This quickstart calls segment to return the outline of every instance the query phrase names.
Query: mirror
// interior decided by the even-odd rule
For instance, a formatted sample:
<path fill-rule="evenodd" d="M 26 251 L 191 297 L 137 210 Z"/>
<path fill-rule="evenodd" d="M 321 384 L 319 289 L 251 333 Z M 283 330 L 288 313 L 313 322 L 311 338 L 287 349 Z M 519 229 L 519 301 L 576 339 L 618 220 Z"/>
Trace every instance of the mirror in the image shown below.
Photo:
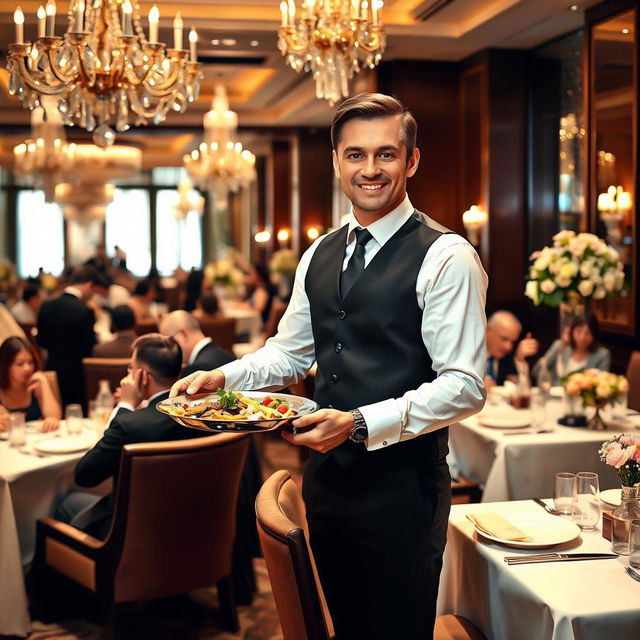
<path fill-rule="evenodd" d="M 618 296 L 606 299 L 597 305 L 596 311 L 605 329 L 632 334 L 635 326 L 636 250 L 634 244 L 635 156 L 634 142 L 636 135 L 634 113 L 637 107 L 634 98 L 635 24 L 636 18 L 635 10 L 629 10 L 594 24 L 591 28 L 591 71 L 590 78 L 591 134 L 591 175 L 592 229 L 618 251 L 624 266 L 628 288 Z"/>

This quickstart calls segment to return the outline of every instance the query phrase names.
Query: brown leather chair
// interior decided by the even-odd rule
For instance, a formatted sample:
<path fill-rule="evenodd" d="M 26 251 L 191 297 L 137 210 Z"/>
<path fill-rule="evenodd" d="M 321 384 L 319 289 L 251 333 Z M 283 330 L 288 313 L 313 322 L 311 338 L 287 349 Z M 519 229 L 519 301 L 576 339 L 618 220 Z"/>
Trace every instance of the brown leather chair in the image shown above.
<path fill-rule="evenodd" d="M 233 542 L 235 537 L 237 498 L 242 469 L 249 441 L 244 434 L 220 434 L 191 440 L 125 445 L 122 453 L 112 526 L 106 539 L 101 541 L 69 525 L 50 518 L 40 519 L 37 524 L 36 571 L 44 584 L 61 574 L 95 594 L 106 608 L 112 625 L 116 605 L 172 596 L 217 584 L 223 625 L 234 632 L 239 628 L 230 580 Z"/>
<path fill-rule="evenodd" d="M 458 504 L 477 503 L 481 502 L 482 494 L 482 490 L 479 483 L 470 480 L 461 474 L 458 474 L 456 478 L 453 478 L 451 483 L 452 497 L 452 504 Z"/>
<path fill-rule="evenodd" d="M 222 317 L 209 320 L 199 320 L 200 327 L 205 336 L 212 338 L 220 347 L 232 351 L 233 345 L 235 341 L 235 334 L 236 322 L 235 318 Z"/>
<path fill-rule="evenodd" d="M 631 355 L 626 374 L 629 385 L 628 396 L 628 407 L 633 410 L 640 411 L 640 351 L 634 351 Z"/>
<path fill-rule="evenodd" d="M 309 545 L 304 506 L 300 492 L 287 471 L 277 471 L 263 484 L 256 501 L 256 510 L 258 531 L 280 621 L 284 640 L 329 640 L 332 636 L 332 625 Z M 467 619 L 452 615 L 444 615 L 437 618 L 434 636 L 434 640 L 484 640 L 484 636 Z"/>
<path fill-rule="evenodd" d="M 158 323 L 154 320 L 150 320 L 152 321 L 147 321 L 136 323 L 135 328 L 136 334 L 139 336 L 150 333 L 158 333 Z"/>
<path fill-rule="evenodd" d="M 106 378 L 109 382 L 112 393 L 120 384 L 120 380 L 127 375 L 127 368 L 130 362 L 130 358 L 98 358 L 91 357 L 87 358 L 83 358 L 83 363 L 85 379 L 85 389 L 87 402 L 95 398 L 99 389 L 99 381 Z"/>
<path fill-rule="evenodd" d="M 44 370 L 43 373 L 54 395 L 61 407 L 62 407 L 62 403 L 57 375 L 57 372 L 52 370 Z"/>

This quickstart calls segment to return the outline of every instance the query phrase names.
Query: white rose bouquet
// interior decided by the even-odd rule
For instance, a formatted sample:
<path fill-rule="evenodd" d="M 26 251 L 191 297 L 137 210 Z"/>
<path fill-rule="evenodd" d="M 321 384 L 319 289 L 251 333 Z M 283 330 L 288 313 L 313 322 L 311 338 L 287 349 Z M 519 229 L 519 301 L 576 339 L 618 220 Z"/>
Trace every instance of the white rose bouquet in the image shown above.
<path fill-rule="evenodd" d="M 235 288 L 239 287 L 245 280 L 245 275 L 243 271 L 236 266 L 229 260 L 222 259 L 206 264 L 204 271 L 204 275 L 206 283 L 211 286 L 215 285 L 219 285 L 224 287 Z"/>
<path fill-rule="evenodd" d="M 553 245 L 532 254 L 528 279 L 525 290 L 525 295 L 534 301 L 534 305 L 545 304 L 556 308 L 573 295 L 598 300 L 617 293 L 623 288 L 625 278 L 622 265 L 617 251 L 593 234 L 564 230 L 553 236 Z"/>

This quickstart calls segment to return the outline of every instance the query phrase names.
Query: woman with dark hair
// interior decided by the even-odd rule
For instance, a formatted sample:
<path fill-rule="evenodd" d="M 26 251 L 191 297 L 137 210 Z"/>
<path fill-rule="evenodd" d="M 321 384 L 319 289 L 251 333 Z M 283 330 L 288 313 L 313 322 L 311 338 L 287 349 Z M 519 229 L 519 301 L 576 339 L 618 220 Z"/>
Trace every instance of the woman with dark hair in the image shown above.
<path fill-rule="evenodd" d="M 192 269 L 187 277 L 186 284 L 186 298 L 183 309 L 186 311 L 192 312 L 196 307 L 196 301 L 201 297 L 204 277 L 204 272 L 201 270 Z"/>
<path fill-rule="evenodd" d="M 270 280 L 268 269 L 260 264 L 251 264 L 249 273 L 247 277 L 247 282 L 249 294 L 246 303 L 248 307 L 260 313 L 264 324 L 267 322 L 275 293 L 275 289 Z"/>
<path fill-rule="evenodd" d="M 545 360 L 552 377 L 552 384 L 558 385 L 563 377 L 577 370 L 593 368 L 608 371 L 610 367 L 610 351 L 598 344 L 599 332 L 597 318 L 592 313 L 585 316 L 578 316 L 574 318 L 569 326 L 565 340 L 555 340 L 540 361 Z M 534 379 L 540 366 L 537 362 L 533 372 Z"/>
<path fill-rule="evenodd" d="M 37 361 L 30 344 L 22 338 L 14 336 L 6 339 L 0 347 L 0 430 L 7 429 L 8 413 L 18 411 L 25 411 L 27 421 L 43 419 L 42 431 L 51 431 L 58 427 L 61 416 L 61 408 L 51 389 L 47 380 L 42 371 L 38 370 Z"/>

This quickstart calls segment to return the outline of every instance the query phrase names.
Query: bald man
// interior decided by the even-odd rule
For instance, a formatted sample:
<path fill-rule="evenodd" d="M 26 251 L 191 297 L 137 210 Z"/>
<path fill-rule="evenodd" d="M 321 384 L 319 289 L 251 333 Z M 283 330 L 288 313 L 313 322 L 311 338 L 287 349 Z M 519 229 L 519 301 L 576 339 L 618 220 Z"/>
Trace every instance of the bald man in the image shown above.
<path fill-rule="evenodd" d="M 175 338 L 182 350 L 184 367 L 182 371 L 183 376 L 201 370 L 210 370 L 215 369 L 236 359 L 233 354 L 217 345 L 211 338 L 204 335 L 197 320 L 189 312 L 178 310 L 166 315 L 162 320 L 159 327 L 160 333 L 166 336 Z"/>
<path fill-rule="evenodd" d="M 491 315 L 487 323 L 486 337 L 487 345 L 487 370 L 484 381 L 486 386 L 501 385 L 508 379 L 515 381 L 519 373 L 528 375 L 528 365 L 526 358 L 536 354 L 539 348 L 538 343 L 529 333 L 518 343 L 519 338 L 522 331 L 522 325 L 515 315 L 507 311 L 497 311 Z"/>

